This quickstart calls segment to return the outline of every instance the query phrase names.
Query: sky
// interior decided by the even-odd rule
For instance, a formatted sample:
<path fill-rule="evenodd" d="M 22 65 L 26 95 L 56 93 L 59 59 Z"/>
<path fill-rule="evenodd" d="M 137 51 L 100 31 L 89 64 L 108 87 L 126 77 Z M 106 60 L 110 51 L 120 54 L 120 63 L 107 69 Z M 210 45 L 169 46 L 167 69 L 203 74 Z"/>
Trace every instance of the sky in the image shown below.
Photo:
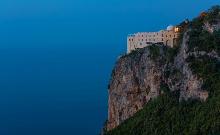
<path fill-rule="evenodd" d="M 207 9 L 213 5 L 220 4 L 219 0 L 198 0 L 200 1 L 190 0 L 179 1 L 173 0 L 114 0 L 107 1 L 99 0 L 39 0 L 35 1 L 25 0 L 0 0 L 0 34 L 2 38 L 0 44 L 5 47 L 61 47 L 74 47 L 80 49 L 95 49 L 100 48 L 111 51 L 117 51 L 125 46 L 127 34 L 142 31 L 155 31 L 166 28 L 170 24 L 178 24 L 186 18 L 191 18 L 197 16 L 202 11 Z"/>
<path fill-rule="evenodd" d="M 7 135 L 40 135 L 55 135 L 66 134 L 95 135 L 99 133 L 101 128 L 107 117 L 107 87 L 109 82 L 112 69 L 119 55 L 126 53 L 126 39 L 128 34 L 146 31 L 157 31 L 165 28 L 171 24 L 173 25 L 178 24 L 186 19 L 191 19 L 197 16 L 200 12 L 208 9 L 214 5 L 220 4 L 220 0 L 117 0 L 14 0 L 0 0 L 0 109 L 0 134 Z"/>

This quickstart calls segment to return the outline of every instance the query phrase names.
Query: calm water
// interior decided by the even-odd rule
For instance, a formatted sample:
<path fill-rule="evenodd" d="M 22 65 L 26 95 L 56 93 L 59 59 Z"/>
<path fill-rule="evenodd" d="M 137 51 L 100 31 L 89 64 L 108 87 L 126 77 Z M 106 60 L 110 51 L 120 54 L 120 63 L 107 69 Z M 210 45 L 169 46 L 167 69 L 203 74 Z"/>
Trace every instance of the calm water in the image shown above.
<path fill-rule="evenodd" d="M 78 53 L 74 48 L 58 48 L 56 49 L 40 48 L 30 49 L 0 49 L 0 106 L 1 110 L 0 115 L 0 134 L 3 135 L 91 135 L 99 133 L 102 125 L 107 117 L 107 85 L 110 73 L 114 60 L 109 57 L 94 55 L 91 52 Z M 93 55 L 92 59 L 90 55 Z"/>
<path fill-rule="evenodd" d="M 167 25 L 171 24 L 175 25 L 187 18 L 192 18 L 198 15 L 200 12 L 209 8 L 213 5 L 219 4 L 219 0 L 194 1 L 190 0 L 179 1 L 175 0 L 142 0 L 138 1 L 130 0 L 94 0 L 8 0 L 0 0 L 0 135 L 97 135 L 107 117 L 107 87 L 111 72 L 117 56 L 126 51 L 126 38 L 127 34 L 142 31 L 155 31 L 166 28 Z"/>

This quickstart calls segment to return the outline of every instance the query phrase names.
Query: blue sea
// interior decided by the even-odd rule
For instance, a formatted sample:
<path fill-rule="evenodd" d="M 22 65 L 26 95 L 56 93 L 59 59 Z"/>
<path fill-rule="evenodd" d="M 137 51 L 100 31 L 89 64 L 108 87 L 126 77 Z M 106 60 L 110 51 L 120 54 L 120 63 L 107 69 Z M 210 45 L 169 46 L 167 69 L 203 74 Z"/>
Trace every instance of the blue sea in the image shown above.
<path fill-rule="evenodd" d="M 95 55 L 91 52 L 87 51 L 82 52 L 78 52 L 73 48 L 8 48 L 1 48 L 0 51 L 0 129 L 0 135 L 95 135 L 99 134 L 104 123 L 107 118 L 107 85 L 110 78 L 111 69 L 115 61 L 110 57 Z"/>

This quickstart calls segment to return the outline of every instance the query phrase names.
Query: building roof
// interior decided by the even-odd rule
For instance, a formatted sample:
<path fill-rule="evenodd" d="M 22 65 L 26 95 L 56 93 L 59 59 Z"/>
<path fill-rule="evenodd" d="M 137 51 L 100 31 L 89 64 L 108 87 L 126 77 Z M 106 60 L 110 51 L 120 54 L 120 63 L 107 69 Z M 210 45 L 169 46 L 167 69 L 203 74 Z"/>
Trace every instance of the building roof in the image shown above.
<path fill-rule="evenodd" d="M 174 26 L 173 25 L 169 25 L 167 28 L 167 30 L 173 30 Z"/>

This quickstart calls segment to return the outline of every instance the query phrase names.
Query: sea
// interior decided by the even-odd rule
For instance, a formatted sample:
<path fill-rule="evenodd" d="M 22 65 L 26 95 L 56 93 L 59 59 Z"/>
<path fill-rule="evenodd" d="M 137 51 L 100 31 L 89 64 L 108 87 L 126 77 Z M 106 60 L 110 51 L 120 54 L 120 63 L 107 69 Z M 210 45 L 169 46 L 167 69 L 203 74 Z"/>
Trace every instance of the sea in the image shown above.
<path fill-rule="evenodd" d="M 89 50 L 80 51 L 73 47 L 20 47 L 6 48 L 0 48 L 0 128 L 0 135 L 97 135 L 100 133 L 104 123 L 107 119 L 107 97 L 108 92 L 107 88 L 110 78 L 111 71 L 114 65 L 115 58 L 105 53 L 94 52 Z"/>

